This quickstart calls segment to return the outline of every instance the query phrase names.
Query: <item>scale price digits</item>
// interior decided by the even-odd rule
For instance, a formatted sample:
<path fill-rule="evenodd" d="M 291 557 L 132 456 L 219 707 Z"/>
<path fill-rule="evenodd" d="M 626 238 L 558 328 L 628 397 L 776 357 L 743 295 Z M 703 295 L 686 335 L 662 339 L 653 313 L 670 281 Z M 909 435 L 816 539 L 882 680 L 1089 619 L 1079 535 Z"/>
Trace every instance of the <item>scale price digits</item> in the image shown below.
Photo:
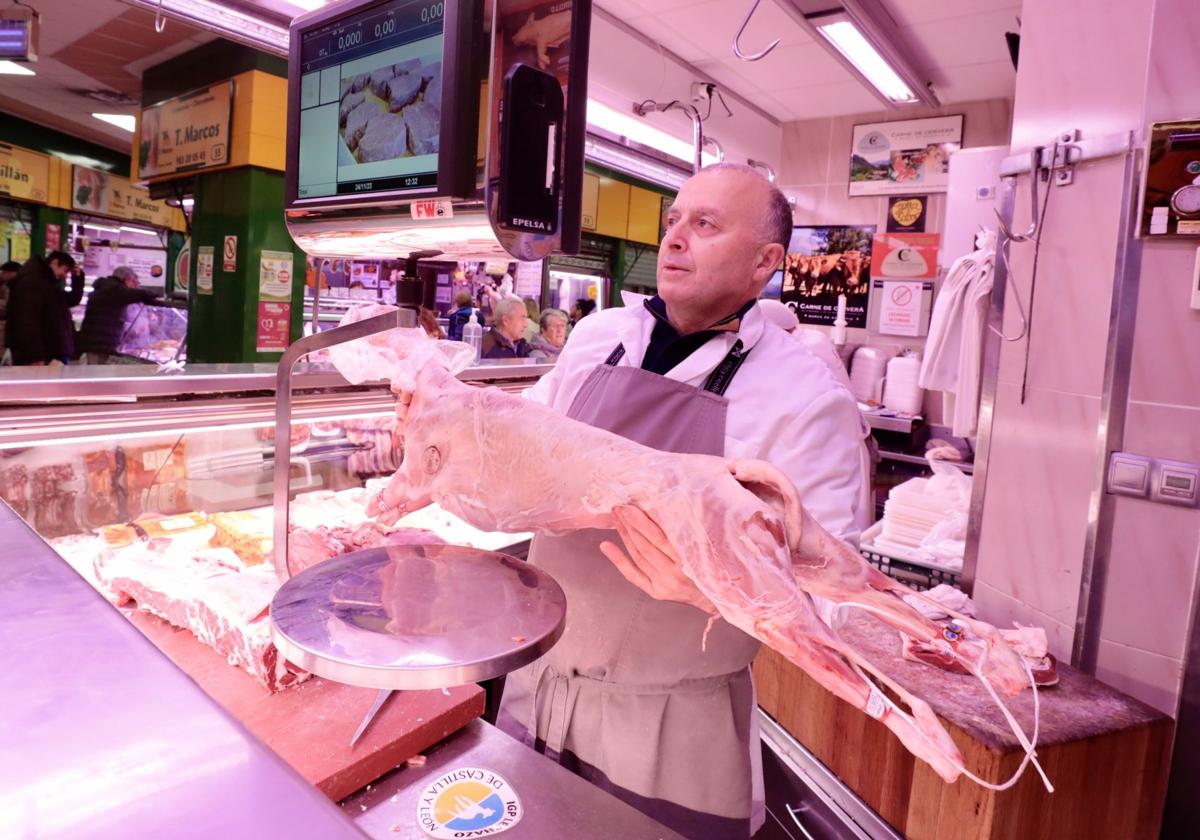
<path fill-rule="evenodd" d="M 361 28 L 357 30 L 346 32 L 339 35 L 337 41 L 339 51 L 348 49 L 361 44 L 363 39 L 363 34 Z"/>
<path fill-rule="evenodd" d="M 422 23 L 428 23 L 438 21 L 444 17 L 445 2 L 435 2 L 421 8 L 420 19 Z"/>

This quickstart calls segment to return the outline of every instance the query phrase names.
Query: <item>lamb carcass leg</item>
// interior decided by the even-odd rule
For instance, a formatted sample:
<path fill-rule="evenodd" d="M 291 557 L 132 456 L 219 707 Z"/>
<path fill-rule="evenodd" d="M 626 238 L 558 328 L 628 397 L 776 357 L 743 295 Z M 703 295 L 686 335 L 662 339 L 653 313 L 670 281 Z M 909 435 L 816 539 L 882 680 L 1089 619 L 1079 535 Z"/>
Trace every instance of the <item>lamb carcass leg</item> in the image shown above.
<path fill-rule="evenodd" d="M 768 466 L 744 462 L 736 466 L 719 457 L 660 452 L 565 417 L 548 408 L 497 390 L 464 385 L 422 345 L 409 350 L 402 344 L 429 340 L 397 329 L 399 346 L 384 343 L 395 358 L 424 356 L 420 364 L 411 363 L 395 381 L 406 398 L 400 428 L 405 444 L 405 461 L 368 512 L 381 515 L 388 509 L 412 509 L 431 499 L 482 530 L 547 531 L 614 527 L 613 509 L 628 506 L 645 512 L 662 530 L 688 576 L 729 622 L 762 640 L 861 709 L 871 698 L 872 687 L 840 654 L 841 641 L 814 614 L 805 589 L 841 601 L 876 603 L 884 616 L 920 640 L 940 638 L 938 628 L 892 594 L 854 550 L 831 538 L 805 513 L 788 481 Z M 951 741 L 924 704 L 909 702 L 919 720 L 915 726 L 889 711 L 884 718 L 912 752 L 929 761 L 948 779 L 955 773 Z M 1000 679 L 996 684 L 1009 691 L 1012 681 Z"/>

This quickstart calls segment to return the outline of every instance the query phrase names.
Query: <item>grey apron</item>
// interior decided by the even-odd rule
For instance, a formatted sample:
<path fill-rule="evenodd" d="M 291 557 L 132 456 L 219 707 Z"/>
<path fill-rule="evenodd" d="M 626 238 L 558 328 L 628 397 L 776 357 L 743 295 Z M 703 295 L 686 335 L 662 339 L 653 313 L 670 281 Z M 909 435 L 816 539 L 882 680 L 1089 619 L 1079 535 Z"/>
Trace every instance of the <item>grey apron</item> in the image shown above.
<path fill-rule="evenodd" d="M 537 535 L 528 559 L 554 576 L 568 595 L 565 635 L 545 657 L 508 677 L 498 722 L 501 728 L 685 836 L 700 838 L 748 838 L 752 804 L 754 694 L 748 667 L 760 643 L 722 620 L 715 621 L 701 650 L 708 615 L 692 606 L 654 599 L 628 582 L 597 548 L 603 539 L 621 544 L 616 531 L 588 529 L 557 536 Z M 591 372 L 570 406 L 568 416 L 663 451 L 724 456 L 727 399 L 722 395 L 746 356 L 739 340 L 702 389 L 631 366 L 618 366 L 625 349 L 621 346 Z"/>

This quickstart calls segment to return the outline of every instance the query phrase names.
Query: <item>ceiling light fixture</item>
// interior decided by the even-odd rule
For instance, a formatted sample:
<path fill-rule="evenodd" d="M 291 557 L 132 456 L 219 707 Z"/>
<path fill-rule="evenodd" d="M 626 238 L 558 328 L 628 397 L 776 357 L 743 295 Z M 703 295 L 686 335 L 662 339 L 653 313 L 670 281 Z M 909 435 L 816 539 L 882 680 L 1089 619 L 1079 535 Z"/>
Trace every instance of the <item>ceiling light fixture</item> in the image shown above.
<path fill-rule="evenodd" d="M 694 149 L 692 143 L 679 138 L 651 125 L 644 120 L 630 113 L 624 113 L 590 98 L 587 102 L 587 123 L 591 126 L 651 148 L 691 164 L 694 158 Z M 709 165 L 717 162 L 717 157 L 705 152 L 702 157 L 703 165 Z"/>
<path fill-rule="evenodd" d="M 896 103 L 910 103 L 918 100 L 911 89 L 851 21 L 847 19 L 816 23 L 817 29 L 838 51 L 848 61 L 855 66 L 868 82 L 889 100 Z"/>
<path fill-rule="evenodd" d="M 22 64 L 7 60 L 0 60 L 0 74 L 28 76 L 36 75 L 33 70 Z"/>
<path fill-rule="evenodd" d="M 158 231 L 150 229 L 133 226 L 122 225 L 119 227 L 119 231 L 136 233 L 149 236 L 158 236 Z"/>
<path fill-rule="evenodd" d="M 93 113 L 92 116 L 101 121 L 108 123 L 128 132 L 133 133 L 136 125 L 136 117 L 133 115 L 115 114 Z"/>
<path fill-rule="evenodd" d="M 934 108 L 941 104 L 929 87 L 928 78 L 904 47 L 903 40 L 890 20 L 885 24 L 868 12 L 868 8 L 878 7 L 878 3 L 868 3 L 863 0 L 840 0 L 832 11 L 807 11 L 819 6 L 818 0 L 790 0 L 778 5 L 795 21 L 809 31 L 816 41 L 822 46 L 887 106 L 893 108 L 918 102 Z"/>

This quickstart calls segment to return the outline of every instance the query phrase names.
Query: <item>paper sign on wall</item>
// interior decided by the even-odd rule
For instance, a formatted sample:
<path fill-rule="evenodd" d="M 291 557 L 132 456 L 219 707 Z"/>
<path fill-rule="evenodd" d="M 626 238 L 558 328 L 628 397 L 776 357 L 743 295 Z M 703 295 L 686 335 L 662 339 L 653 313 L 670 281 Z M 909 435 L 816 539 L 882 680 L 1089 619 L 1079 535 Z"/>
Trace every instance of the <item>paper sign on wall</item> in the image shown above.
<path fill-rule="evenodd" d="M 199 246 L 197 250 L 197 262 L 196 285 L 198 294 L 213 295 L 214 246 Z"/>
<path fill-rule="evenodd" d="M 878 278 L 914 279 L 921 278 L 932 278 L 937 275 L 940 234 L 887 233 L 875 235 L 872 247 L 871 277 Z"/>
<path fill-rule="evenodd" d="M 293 266 L 293 252 L 285 252 L 262 250 L 260 257 L 259 300 L 272 300 L 290 303 L 292 290 Z"/>
<path fill-rule="evenodd" d="M 62 229 L 60 225 L 56 224 L 47 224 L 45 228 L 46 232 L 46 248 L 47 252 L 60 250 Z"/>
<path fill-rule="evenodd" d="M 27 234 L 15 233 L 11 235 L 10 243 L 10 257 L 13 261 L 24 262 L 31 258 L 31 237 Z"/>
<path fill-rule="evenodd" d="M 920 335 L 923 281 L 884 281 L 880 308 L 879 332 L 891 335 L 915 336 Z"/>
<path fill-rule="evenodd" d="M 225 236 L 223 247 L 223 271 L 228 272 L 232 272 L 236 271 L 237 244 L 237 236 Z"/>
<path fill-rule="evenodd" d="M 288 348 L 290 335 L 290 302 L 281 302 L 260 300 L 258 307 L 258 319 L 256 345 L 256 352 L 279 352 Z"/>

